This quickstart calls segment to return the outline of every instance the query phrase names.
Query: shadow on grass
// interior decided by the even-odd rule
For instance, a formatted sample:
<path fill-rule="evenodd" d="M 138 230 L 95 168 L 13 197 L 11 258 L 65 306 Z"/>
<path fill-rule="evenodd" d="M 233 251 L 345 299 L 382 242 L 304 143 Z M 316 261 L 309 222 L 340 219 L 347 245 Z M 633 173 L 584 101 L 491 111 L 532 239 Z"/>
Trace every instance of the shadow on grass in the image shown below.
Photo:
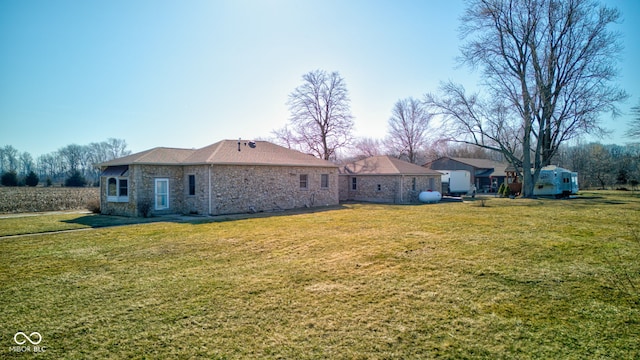
<path fill-rule="evenodd" d="M 87 215 L 76 218 L 67 220 L 62 220 L 61 222 L 72 224 L 81 225 L 92 228 L 108 227 L 113 226 L 119 226 L 153 222 L 164 221 L 161 217 L 147 218 L 139 218 L 105 215 Z"/>
<path fill-rule="evenodd" d="M 196 225 L 205 223 L 233 221 L 257 218 L 264 218 L 296 215 L 301 214 L 309 214 L 320 213 L 328 211 L 347 209 L 342 205 L 318 207 L 265 212 L 218 215 L 209 216 L 201 215 L 184 215 L 176 214 L 155 216 L 147 218 L 106 215 L 88 215 L 68 220 L 63 220 L 64 223 L 81 225 L 92 228 L 110 227 L 161 222 L 187 223 Z"/>

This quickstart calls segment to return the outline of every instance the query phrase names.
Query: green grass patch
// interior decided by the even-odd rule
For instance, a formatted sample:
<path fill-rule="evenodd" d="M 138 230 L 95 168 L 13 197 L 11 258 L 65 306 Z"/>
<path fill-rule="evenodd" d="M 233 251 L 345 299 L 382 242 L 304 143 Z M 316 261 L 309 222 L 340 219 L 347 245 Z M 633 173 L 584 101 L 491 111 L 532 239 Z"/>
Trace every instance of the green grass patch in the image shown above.
<path fill-rule="evenodd" d="M 182 222 L 183 221 L 191 221 L 192 218 L 184 217 L 178 215 L 146 218 L 138 218 L 92 214 L 64 213 L 48 213 L 46 214 L 23 214 L 15 216 L 7 216 L 0 219 L 0 237 L 5 236 L 46 233 L 51 232 L 115 226 L 168 221 Z M 200 221 L 205 221 L 203 216 Z"/>
<path fill-rule="evenodd" d="M 446 358 L 640 358 L 640 277 L 639 198 L 628 193 L 585 193 L 581 199 L 560 200 L 491 199 L 483 208 L 474 203 L 447 203 L 413 206 L 350 204 L 342 208 L 309 213 L 283 213 L 231 221 L 196 223 L 160 222 L 86 231 L 0 239 L 1 358 L 23 358 L 25 354 L 11 351 L 17 331 L 41 333 L 46 351 L 37 355 L 41 358 Z"/>

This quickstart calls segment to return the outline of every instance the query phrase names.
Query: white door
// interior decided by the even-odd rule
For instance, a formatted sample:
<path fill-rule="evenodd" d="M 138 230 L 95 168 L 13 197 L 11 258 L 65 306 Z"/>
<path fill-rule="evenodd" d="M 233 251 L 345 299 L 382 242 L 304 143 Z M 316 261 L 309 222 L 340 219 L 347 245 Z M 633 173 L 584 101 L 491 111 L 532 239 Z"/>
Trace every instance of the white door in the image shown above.
<path fill-rule="evenodd" d="M 155 179 L 155 210 L 163 210 L 169 208 L 169 179 Z"/>

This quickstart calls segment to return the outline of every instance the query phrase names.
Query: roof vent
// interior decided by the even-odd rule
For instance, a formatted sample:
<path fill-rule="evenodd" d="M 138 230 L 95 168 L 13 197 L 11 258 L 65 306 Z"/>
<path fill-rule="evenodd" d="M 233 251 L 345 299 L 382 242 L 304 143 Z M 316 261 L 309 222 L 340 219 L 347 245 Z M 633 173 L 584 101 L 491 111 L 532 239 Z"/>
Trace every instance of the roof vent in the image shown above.
<path fill-rule="evenodd" d="M 252 141 L 248 141 L 250 142 L 244 142 L 244 145 L 245 147 L 248 146 L 253 149 L 257 148 L 256 147 L 256 143 Z M 241 147 L 242 143 L 241 139 L 239 139 L 237 145 L 238 143 L 238 149 L 239 153 L 241 151 Z"/>

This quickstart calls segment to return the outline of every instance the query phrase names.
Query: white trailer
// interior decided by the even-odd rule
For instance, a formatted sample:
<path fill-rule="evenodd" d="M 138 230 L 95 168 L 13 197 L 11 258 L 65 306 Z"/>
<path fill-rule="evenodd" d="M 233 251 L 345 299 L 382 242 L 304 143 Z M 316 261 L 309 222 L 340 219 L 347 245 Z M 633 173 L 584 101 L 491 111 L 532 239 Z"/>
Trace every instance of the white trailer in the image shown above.
<path fill-rule="evenodd" d="M 549 165 L 541 169 L 538 179 L 534 187 L 533 195 L 538 196 L 542 196 L 567 197 L 578 193 L 578 177 L 577 172 L 573 172 L 569 170 L 552 165 Z"/>
<path fill-rule="evenodd" d="M 470 172 L 465 170 L 438 170 L 442 175 L 441 179 L 442 185 L 442 193 L 450 195 L 463 195 L 469 193 L 471 190 L 471 181 Z"/>

